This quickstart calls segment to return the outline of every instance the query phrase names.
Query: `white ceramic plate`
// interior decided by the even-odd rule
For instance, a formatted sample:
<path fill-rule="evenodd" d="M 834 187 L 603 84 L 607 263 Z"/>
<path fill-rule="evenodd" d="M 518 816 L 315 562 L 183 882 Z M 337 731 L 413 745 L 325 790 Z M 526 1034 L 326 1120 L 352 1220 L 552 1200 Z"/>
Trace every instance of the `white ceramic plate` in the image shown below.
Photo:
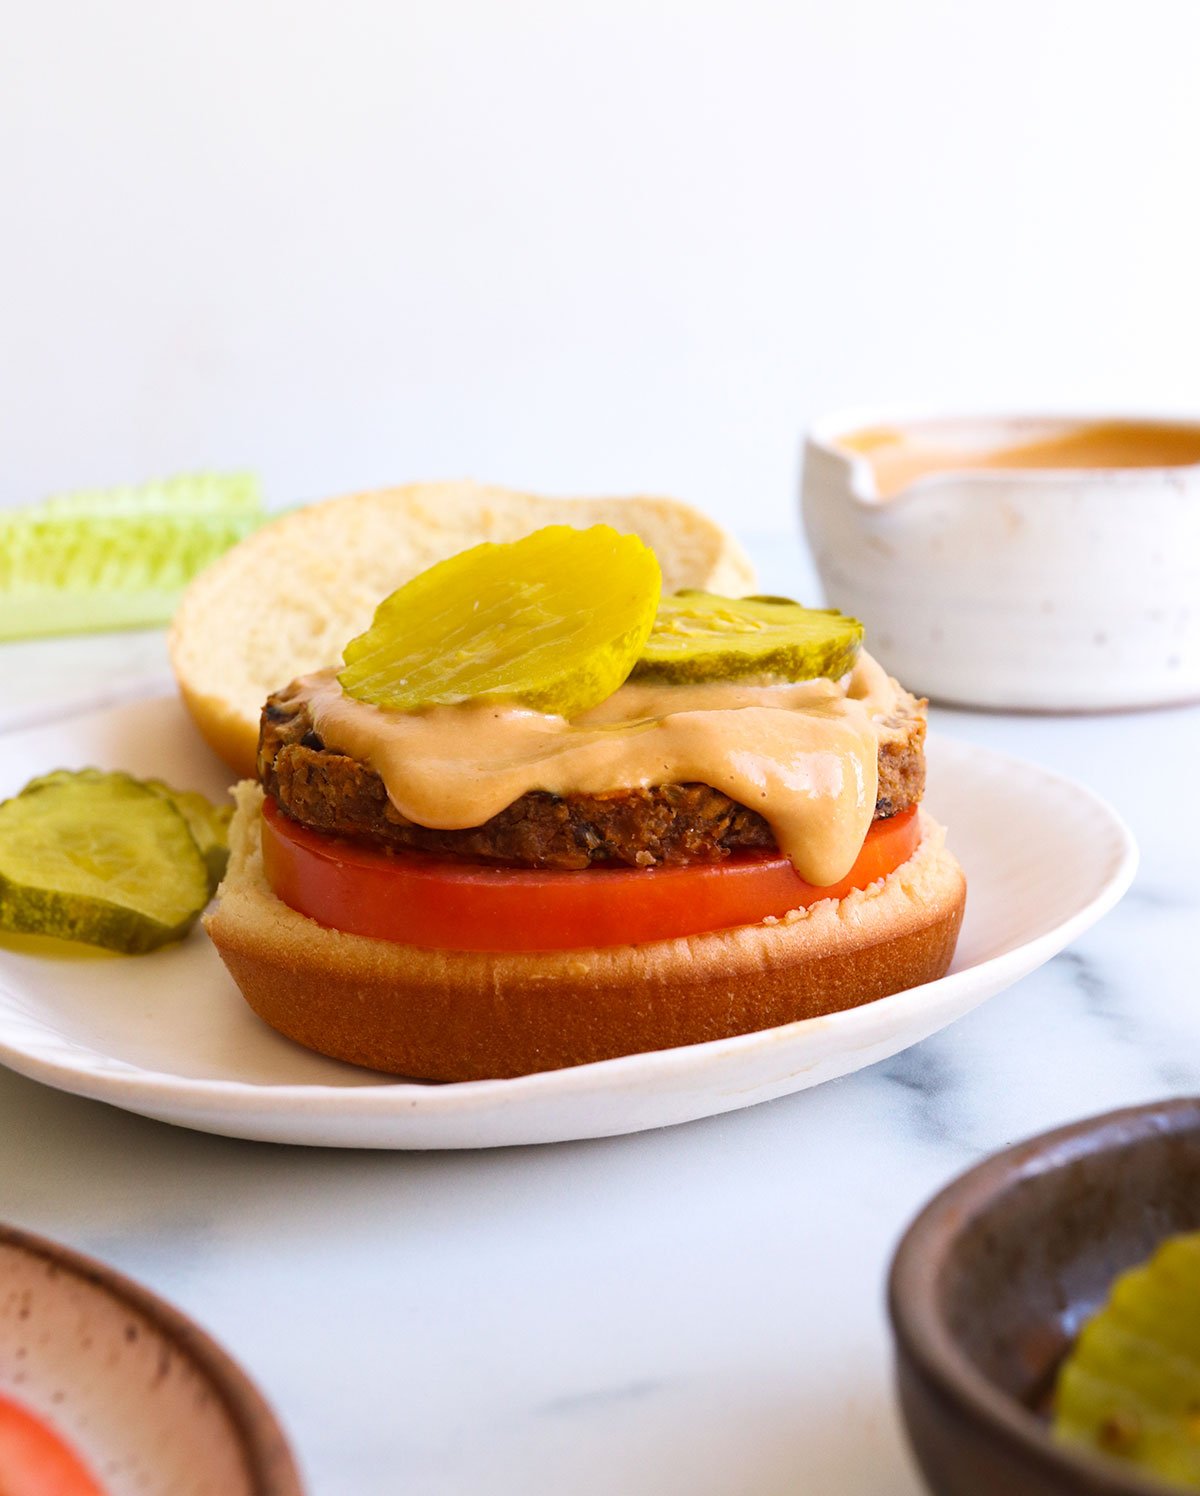
<path fill-rule="evenodd" d="M 396 1080 L 311 1054 L 277 1035 L 251 1014 L 201 931 L 177 947 L 134 959 L 82 953 L 48 956 L 13 937 L 0 946 L 0 1062 L 47 1084 L 177 1124 L 226 1135 L 299 1144 L 408 1149 L 486 1147 L 612 1135 L 689 1121 L 788 1094 L 867 1066 L 918 1042 L 1044 963 L 1110 909 L 1132 881 L 1138 855 L 1130 833 L 1109 806 L 1083 787 L 1031 764 L 936 737 L 929 742 L 930 809 L 946 826 L 969 881 L 967 912 L 954 966 L 945 978 L 859 1008 L 735 1038 L 513 1079 L 440 1085 Z M 219 795 L 228 775 L 201 744 L 174 698 L 115 708 L 0 738 L 0 795 L 15 792 L 31 776 L 58 766 L 121 767 Z"/>

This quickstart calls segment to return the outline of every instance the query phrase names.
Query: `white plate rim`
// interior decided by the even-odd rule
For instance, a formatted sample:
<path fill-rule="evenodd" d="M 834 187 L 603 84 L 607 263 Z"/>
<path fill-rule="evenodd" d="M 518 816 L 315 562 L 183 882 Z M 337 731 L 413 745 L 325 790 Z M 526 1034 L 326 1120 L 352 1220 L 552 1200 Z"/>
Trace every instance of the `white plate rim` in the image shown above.
<path fill-rule="evenodd" d="M 165 1100 L 194 1118 L 214 1118 L 231 1105 L 259 1118 L 303 1107 L 309 1119 L 323 1116 L 354 1120 L 421 1114 L 429 1119 L 478 1116 L 492 1109 L 610 1090 L 631 1082 L 668 1078 L 718 1067 L 726 1060 L 792 1040 L 816 1026 L 839 1035 L 846 1049 L 862 1048 L 900 1004 L 932 1013 L 953 1005 L 963 987 L 988 986 L 980 1001 L 1018 980 L 1064 948 L 1109 911 L 1129 889 L 1138 868 L 1138 848 L 1128 825 L 1105 799 L 1075 779 L 1030 761 L 940 734 L 930 734 L 930 748 L 980 761 L 1009 776 L 1035 777 L 1059 795 L 1081 800 L 1114 838 L 1115 863 L 1088 900 L 1058 924 L 1011 949 L 914 988 L 837 1013 L 701 1044 L 648 1052 L 515 1078 L 438 1084 L 382 1078 L 376 1086 L 343 1087 L 317 1083 L 281 1083 L 189 1077 L 134 1065 L 55 1034 L 46 1047 L 6 1033 L 6 1015 L 0 1013 L 0 1064 L 49 1086 L 137 1112 Z M 0 970 L 0 993 L 15 991 Z M 71 1063 L 72 1050 L 94 1063 Z M 37 1032 L 36 1020 L 27 1020 L 28 1027 Z"/>

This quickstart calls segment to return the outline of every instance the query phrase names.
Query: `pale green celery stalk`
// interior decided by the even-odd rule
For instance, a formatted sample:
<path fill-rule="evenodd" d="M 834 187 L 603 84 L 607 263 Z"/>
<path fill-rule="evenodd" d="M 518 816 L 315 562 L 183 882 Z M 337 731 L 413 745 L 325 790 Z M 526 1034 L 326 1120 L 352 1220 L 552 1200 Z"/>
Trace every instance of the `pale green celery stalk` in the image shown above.
<path fill-rule="evenodd" d="M 0 639 L 146 626 L 168 621 L 185 586 L 196 574 L 267 518 L 256 479 L 248 475 L 198 475 L 152 483 L 141 487 L 91 491 L 62 496 L 0 516 Z"/>

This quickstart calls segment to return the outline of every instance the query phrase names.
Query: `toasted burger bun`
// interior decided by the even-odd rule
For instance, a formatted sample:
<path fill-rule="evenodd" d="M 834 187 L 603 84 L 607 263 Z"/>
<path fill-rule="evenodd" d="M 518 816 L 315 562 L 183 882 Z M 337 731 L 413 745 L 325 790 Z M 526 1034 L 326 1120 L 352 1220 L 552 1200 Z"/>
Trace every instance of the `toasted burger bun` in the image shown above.
<path fill-rule="evenodd" d="M 638 535 L 658 554 L 666 591 L 695 587 L 737 596 L 753 590 L 754 570 L 738 545 L 720 526 L 686 504 L 666 498 L 550 499 L 466 481 L 417 484 L 338 498 L 290 512 L 240 542 L 190 584 L 174 617 L 169 639 L 171 661 L 183 699 L 207 743 L 241 775 L 253 775 L 260 713 L 266 697 L 300 675 L 337 664 L 347 641 L 368 627 L 377 604 L 398 586 L 435 563 L 482 541 L 511 541 L 549 524 L 606 525 Z"/>
<path fill-rule="evenodd" d="M 431 1080 L 465 1080 L 512 1076 L 736 1035 L 852 1007 L 944 975 L 951 960 L 965 904 L 965 879 L 936 822 L 922 813 L 923 840 L 917 852 L 891 876 L 847 897 L 757 925 L 636 946 L 541 953 L 489 953 L 432 951 L 330 930 L 291 909 L 272 894 L 263 872 L 260 835 L 262 792 L 255 782 L 238 785 L 229 869 L 206 929 L 249 1004 L 269 1025 L 312 1050 L 378 1070 Z"/>

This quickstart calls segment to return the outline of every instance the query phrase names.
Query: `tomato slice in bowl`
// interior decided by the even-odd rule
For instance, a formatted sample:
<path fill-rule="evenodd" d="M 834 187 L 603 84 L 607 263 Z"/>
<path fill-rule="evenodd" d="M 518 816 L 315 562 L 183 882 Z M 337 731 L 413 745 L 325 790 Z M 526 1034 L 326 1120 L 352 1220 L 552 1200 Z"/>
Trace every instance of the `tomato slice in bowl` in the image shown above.
<path fill-rule="evenodd" d="M 0 1393 L 0 1492 L 14 1496 L 105 1496 L 104 1491 L 69 1445 L 48 1424 L 21 1404 Z"/>
<path fill-rule="evenodd" d="M 853 869 L 838 885 L 820 888 L 801 880 L 790 861 L 776 852 L 736 854 L 719 863 L 637 869 L 625 867 L 562 871 L 496 867 L 405 851 L 395 853 L 313 831 L 291 820 L 268 798 L 264 803 L 262 841 L 265 875 L 274 894 L 290 907 L 333 929 L 430 949 L 465 951 L 550 951 L 637 944 L 756 923 L 829 898 L 838 899 L 893 872 L 915 852 L 921 836 L 917 808 L 873 823 Z"/>

